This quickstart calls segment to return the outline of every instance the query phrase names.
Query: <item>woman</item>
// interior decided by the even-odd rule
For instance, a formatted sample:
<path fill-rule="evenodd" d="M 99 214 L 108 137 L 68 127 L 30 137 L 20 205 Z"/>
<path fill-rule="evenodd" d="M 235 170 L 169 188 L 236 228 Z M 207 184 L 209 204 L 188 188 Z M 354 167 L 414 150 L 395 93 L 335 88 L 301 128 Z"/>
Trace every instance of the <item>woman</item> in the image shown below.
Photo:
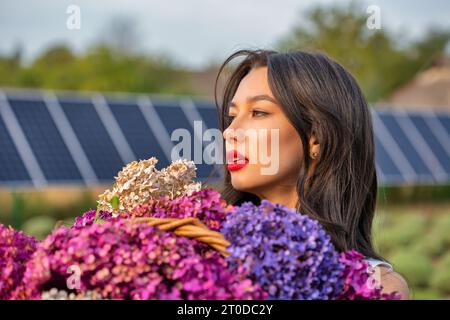
<path fill-rule="evenodd" d="M 223 197 L 231 203 L 239 204 L 248 200 L 258 204 L 261 198 L 280 203 L 319 220 L 329 233 L 336 248 L 340 251 L 354 249 L 365 255 L 379 277 L 385 292 L 398 291 L 404 300 L 409 298 L 408 286 L 403 278 L 375 252 L 372 242 L 371 231 L 377 196 L 377 182 L 375 162 L 375 153 L 371 115 L 366 101 L 356 81 L 343 67 L 322 54 L 308 53 L 299 51 L 284 53 L 261 50 L 241 50 L 228 57 L 221 67 L 216 80 L 216 93 L 218 80 L 225 67 L 236 58 L 243 58 L 226 82 L 220 106 L 216 95 L 216 103 L 220 110 L 220 123 L 224 138 L 227 157 L 225 172 Z M 267 162 L 259 161 L 264 149 L 276 164 L 276 170 L 271 174 L 263 174 Z"/>

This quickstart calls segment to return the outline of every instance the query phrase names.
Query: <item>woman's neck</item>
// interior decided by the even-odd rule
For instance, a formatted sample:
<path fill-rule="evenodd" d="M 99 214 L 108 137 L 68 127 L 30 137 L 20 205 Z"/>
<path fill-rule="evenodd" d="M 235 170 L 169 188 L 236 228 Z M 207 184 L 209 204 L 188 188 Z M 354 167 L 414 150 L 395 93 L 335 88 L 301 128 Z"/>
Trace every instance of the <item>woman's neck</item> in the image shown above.
<path fill-rule="evenodd" d="M 285 206 L 292 209 L 295 209 L 298 200 L 298 196 L 297 191 L 295 187 L 287 187 L 279 186 L 268 191 L 259 193 L 254 193 L 261 199 L 265 199 L 273 203 L 277 203 Z"/>

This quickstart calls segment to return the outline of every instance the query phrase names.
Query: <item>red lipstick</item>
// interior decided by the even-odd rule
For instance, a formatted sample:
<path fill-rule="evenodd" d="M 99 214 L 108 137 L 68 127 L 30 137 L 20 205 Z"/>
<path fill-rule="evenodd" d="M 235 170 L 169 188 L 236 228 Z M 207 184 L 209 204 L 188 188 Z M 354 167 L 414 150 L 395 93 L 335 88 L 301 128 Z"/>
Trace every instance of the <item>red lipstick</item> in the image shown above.
<path fill-rule="evenodd" d="M 248 163 L 248 159 L 237 151 L 238 150 L 232 150 L 228 152 L 227 153 L 227 164 L 228 162 L 227 169 L 230 171 L 234 171 L 239 170 L 245 167 Z"/>

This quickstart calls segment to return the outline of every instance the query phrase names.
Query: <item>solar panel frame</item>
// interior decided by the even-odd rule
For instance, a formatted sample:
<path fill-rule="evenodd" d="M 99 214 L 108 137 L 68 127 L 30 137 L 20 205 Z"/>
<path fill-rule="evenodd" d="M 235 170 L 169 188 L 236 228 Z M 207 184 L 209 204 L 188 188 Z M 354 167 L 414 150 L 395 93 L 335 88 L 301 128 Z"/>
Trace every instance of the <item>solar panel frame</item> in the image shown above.
<path fill-rule="evenodd" d="M 427 143 L 427 145 L 434 154 L 436 159 L 439 163 L 444 171 L 443 176 L 440 180 L 446 180 L 450 178 L 450 156 L 445 148 L 443 144 L 441 144 L 437 136 L 432 124 L 430 124 L 430 115 L 419 114 L 415 113 L 408 113 L 408 117 L 414 124 L 423 138 Z"/>
<path fill-rule="evenodd" d="M 382 117 L 383 113 L 381 113 L 376 110 L 371 110 L 374 132 L 376 149 L 375 150 L 376 159 L 382 172 L 384 177 L 390 181 L 407 181 L 405 182 L 414 181 L 417 177 L 417 175 L 397 143 L 393 138 L 390 131 L 386 126 Z M 391 150 L 390 154 L 387 150 Z"/>
<path fill-rule="evenodd" d="M 59 95 L 58 100 L 61 106 L 89 160 L 93 168 L 100 183 L 110 183 L 125 164 L 115 146 L 108 132 L 104 126 L 92 102 L 90 97 L 75 97 Z"/>
<path fill-rule="evenodd" d="M 152 102 L 155 109 L 164 124 L 172 139 L 175 139 L 174 132 L 178 129 L 185 129 L 190 138 L 190 155 L 184 155 L 186 154 L 178 155 L 182 158 L 194 161 L 196 163 L 197 171 L 197 179 L 202 181 L 210 176 L 210 174 L 213 170 L 210 165 L 204 163 L 203 158 L 203 141 L 202 136 L 195 135 L 199 131 L 194 129 L 193 118 L 189 119 L 188 116 L 182 106 L 183 101 L 176 99 L 163 100 L 159 98 L 153 98 Z M 195 148 L 202 148 L 202 154 L 201 159 L 195 159 Z M 178 145 L 182 141 L 173 141 L 174 145 Z M 203 125 L 203 119 L 197 116 L 195 120 L 201 120 Z"/>
<path fill-rule="evenodd" d="M 446 113 L 430 111 L 430 112 L 426 113 L 425 118 L 431 130 L 432 130 L 442 146 L 445 150 L 448 156 L 450 156 L 450 114 Z M 447 127 L 448 131 L 444 125 L 445 119 L 448 120 Z"/>
<path fill-rule="evenodd" d="M 0 169 L 0 185 L 20 184 L 28 182 L 31 184 L 31 178 L 14 143 L 8 130 L 0 112 Z"/>
<path fill-rule="evenodd" d="M 439 161 L 423 136 L 412 121 L 407 111 L 398 109 L 393 111 L 392 113 L 402 128 L 404 132 L 408 132 L 407 136 L 411 143 L 423 160 L 428 167 L 432 175 L 434 182 L 438 182 L 445 181 L 448 177 L 445 171 L 442 167 Z"/>
<path fill-rule="evenodd" d="M 128 101 L 112 100 L 108 99 L 107 102 L 116 120 L 119 125 L 138 160 L 148 159 L 153 156 L 159 160 L 158 165 L 165 167 L 170 164 L 170 159 L 166 158 L 165 152 L 149 126 L 137 102 Z"/>
<path fill-rule="evenodd" d="M 47 107 L 48 110 L 65 143 L 83 178 L 85 184 L 89 186 L 92 185 L 98 185 L 99 182 L 94 170 L 77 137 L 69 121 L 66 117 L 58 100 L 57 96 L 53 93 L 48 91 L 43 93 L 42 98 Z"/>
<path fill-rule="evenodd" d="M 84 183 L 81 174 L 73 159 L 52 118 L 42 97 L 14 97 L 8 96 L 8 101 L 20 126 L 45 177 L 46 182 L 54 184 L 75 184 Z"/>
<path fill-rule="evenodd" d="M 192 100 L 199 114 L 203 120 L 205 124 L 208 129 L 215 129 L 219 130 L 219 116 L 218 111 L 214 103 L 208 101 L 202 100 Z M 221 163 L 217 164 L 214 164 L 213 172 L 212 175 L 212 179 L 216 179 L 224 177 L 223 164 Z M 219 150 L 220 148 L 216 142 L 215 146 L 215 150 Z M 209 141 L 204 144 L 209 144 L 213 142 Z M 223 154 L 223 149 L 219 151 Z M 222 134 L 219 135 L 222 137 Z"/>
<path fill-rule="evenodd" d="M 402 168 L 407 169 L 411 176 L 405 178 L 406 181 L 420 181 L 429 182 L 434 181 L 431 171 L 423 159 L 399 122 L 399 120 L 395 113 L 389 112 L 377 112 L 378 117 L 388 132 L 388 136 L 383 139 L 389 139 L 394 141 L 396 145 L 392 145 L 390 153 L 392 155 L 398 152 L 402 152 L 402 157 L 401 162 L 396 164 Z"/>
<path fill-rule="evenodd" d="M 120 164 L 115 170 L 111 169 L 98 183 L 111 182 L 114 176 L 124 165 L 124 142 L 128 145 L 134 158 L 138 149 L 145 149 L 145 145 L 137 147 L 136 136 L 152 134 L 154 139 L 148 145 L 156 145 L 159 150 L 158 159 L 168 159 L 174 145 L 169 136 L 176 128 L 185 128 L 197 142 L 201 142 L 202 152 L 207 142 L 203 138 L 204 129 L 219 128 L 217 111 L 212 101 L 198 99 L 194 100 L 190 97 L 139 94 L 105 95 L 96 93 L 82 94 L 75 92 L 58 92 L 57 102 L 88 103 L 95 120 L 89 122 L 89 126 L 100 128 L 104 139 L 109 140 L 108 151 L 114 153 Z M 373 120 L 376 149 L 376 166 L 380 184 L 391 186 L 406 184 L 425 184 L 450 183 L 450 113 L 429 111 L 407 111 L 399 109 L 383 109 L 371 108 Z M 13 119 L 3 126 L 1 121 L 5 121 L 3 114 L 8 114 L 8 109 L 2 106 L 1 93 L 0 89 L 0 135 L 7 136 L 14 132 L 14 136 L 0 142 L 8 144 L 9 156 L 14 157 L 18 160 L 22 176 L 14 181 L 0 181 L 0 184 L 10 186 L 43 186 L 47 184 L 46 176 L 39 177 L 42 159 L 33 164 L 34 151 L 31 146 L 34 142 L 27 131 L 26 125 L 17 120 L 14 125 L 15 111 L 11 109 Z M 35 101 L 39 109 L 43 110 L 43 102 L 51 116 L 38 114 L 48 123 L 51 117 L 58 130 L 45 128 L 47 133 L 52 132 L 52 137 L 48 138 L 50 142 L 58 132 L 63 141 L 58 144 L 72 150 L 59 126 L 59 121 L 51 113 L 47 102 L 42 97 L 42 91 L 16 90 L 5 90 L 6 99 L 22 99 Z M 105 158 L 87 156 L 86 143 L 82 143 L 76 131 L 90 128 L 73 128 L 72 121 L 68 120 L 82 149 L 86 152 L 87 161 L 94 167 L 94 163 L 99 162 L 96 166 L 105 166 Z M 211 171 L 211 165 L 206 165 L 202 156 L 202 164 L 197 165 L 199 178 L 204 179 Z M 129 103 L 132 115 L 122 115 L 113 113 L 116 102 L 126 108 Z M 203 132 L 195 138 L 193 122 L 202 120 Z M 79 184 L 81 179 L 72 179 L 65 181 L 49 180 L 50 184 Z M 95 97 L 102 99 L 107 103 L 102 105 L 100 112 L 92 102 Z M 122 118 L 137 119 L 141 114 L 137 128 L 130 128 L 132 121 Z M 68 152 L 78 168 L 79 174 L 81 169 L 72 152 Z M 218 173 L 214 178 L 222 177 L 222 169 Z M 110 123 L 111 116 L 116 125 Z M 168 162 L 159 164 L 165 166 Z"/>

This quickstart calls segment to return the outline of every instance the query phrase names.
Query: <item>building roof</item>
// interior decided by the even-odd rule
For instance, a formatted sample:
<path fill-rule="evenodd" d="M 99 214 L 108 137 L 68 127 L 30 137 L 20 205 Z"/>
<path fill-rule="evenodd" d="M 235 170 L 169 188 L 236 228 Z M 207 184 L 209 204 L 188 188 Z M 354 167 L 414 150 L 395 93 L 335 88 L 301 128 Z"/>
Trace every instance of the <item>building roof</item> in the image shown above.
<path fill-rule="evenodd" d="M 416 75 L 415 78 L 400 88 L 387 99 L 386 104 L 382 104 L 379 106 L 396 106 L 404 109 L 415 110 L 431 109 L 436 110 L 443 110 L 450 111 L 450 57 L 444 57 L 439 59 L 428 69 Z"/>

